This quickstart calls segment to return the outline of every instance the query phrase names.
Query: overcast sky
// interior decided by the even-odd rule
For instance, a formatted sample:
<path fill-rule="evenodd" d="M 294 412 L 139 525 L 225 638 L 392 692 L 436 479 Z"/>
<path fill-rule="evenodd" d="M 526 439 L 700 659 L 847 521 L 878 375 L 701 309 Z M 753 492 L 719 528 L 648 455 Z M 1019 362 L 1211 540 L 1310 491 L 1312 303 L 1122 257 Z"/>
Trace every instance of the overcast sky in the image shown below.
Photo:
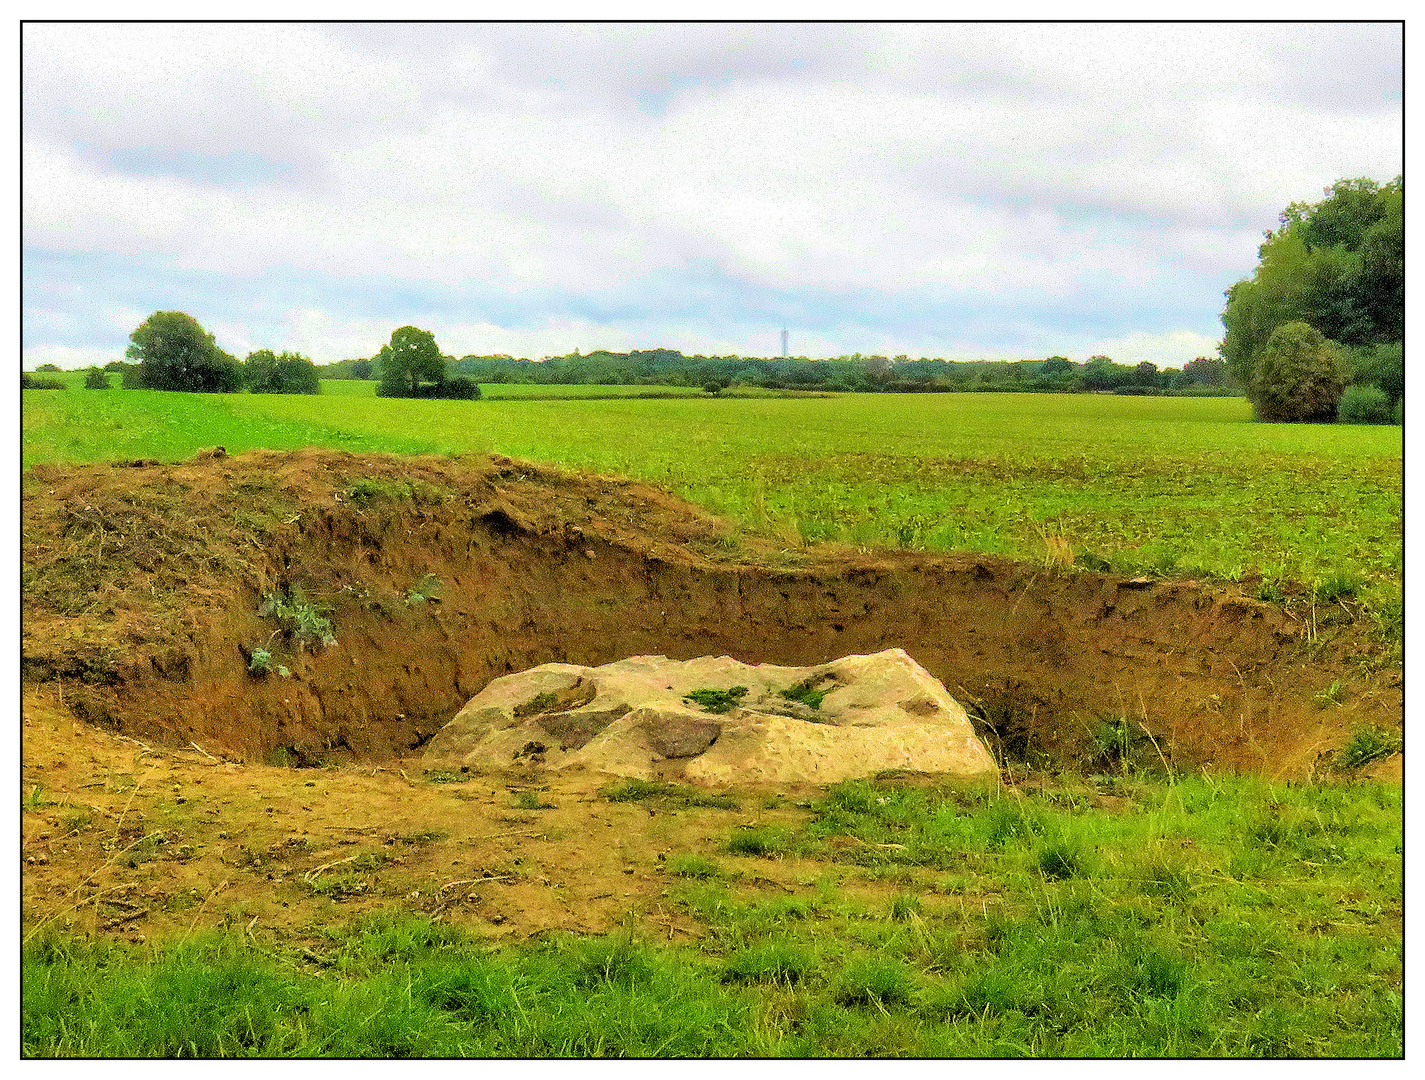
<path fill-rule="evenodd" d="M 23 366 L 52 362 L 68 369 L 120 358 L 134 328 L 156 309 L 189 312 L 239 359 L 255 348 L 296 349 L 320 363 L 373 355 L 401 324 L 432 330 L 444 352 L 528 355 L 665 346 L 696 354 L 777 355 L 785 326 L 793 355 L 902 354 L 959 359 L 1109 356 L 1173 367 L 1216 350 L 1225 287 L 1252 272 L 1262 232 L 1292 200 L 1317 201 L 1336 178 L 1368 176 L 1383 182 L 1402 172 L 1402 32 L 1397 24 L 1042 25 L 27 25 L 23 32 Z"/>

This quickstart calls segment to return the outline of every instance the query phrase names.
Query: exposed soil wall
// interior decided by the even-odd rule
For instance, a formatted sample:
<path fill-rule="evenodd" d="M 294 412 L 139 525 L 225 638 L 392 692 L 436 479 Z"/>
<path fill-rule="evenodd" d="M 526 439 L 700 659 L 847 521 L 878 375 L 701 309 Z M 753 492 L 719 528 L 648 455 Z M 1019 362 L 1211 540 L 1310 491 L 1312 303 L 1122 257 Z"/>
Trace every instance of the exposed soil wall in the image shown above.
<path fill-rule="evenodd" d="M 54 682 L 77 715 L 124 733 L 251 756 L 286 755 L 303 764 L 331 755 L 381 759 L 419 747 L 491 678 L 552 660 L 595 666 L 636 654 L 729 655 L 746 662 L 805 665 L 902 646 L 988 724 L 986 741 L 1013 755 L 1080 755 L 1107 717 L 1126 716 L 1147 728 L 1174 762 L 1305 776 L 1355 723 L 1400 726 L 1403 703 L 1399 668 L 1380 670 L 1370 629 L 1340 605 L 1307 618 L 1224 587 L 1047 570 L 981 557 L 762 549 L 738 544 L 724 525 L 680 500 L 644 485 L 578 476 L 499 458 L 396 458 L 307 451 L 207 457 L 176 465 L 37 467 L 24 474 L 22 672 L 32 682 Z M 324 610 L 337 644 L 306 643 L 284 623 L 258 613 L 265 595 L 301 595 Z M 291 676 L 248 674 L 255 648 L 265 648 Z M 1338 704 L 1319 695 L 1339 680 Z"/>

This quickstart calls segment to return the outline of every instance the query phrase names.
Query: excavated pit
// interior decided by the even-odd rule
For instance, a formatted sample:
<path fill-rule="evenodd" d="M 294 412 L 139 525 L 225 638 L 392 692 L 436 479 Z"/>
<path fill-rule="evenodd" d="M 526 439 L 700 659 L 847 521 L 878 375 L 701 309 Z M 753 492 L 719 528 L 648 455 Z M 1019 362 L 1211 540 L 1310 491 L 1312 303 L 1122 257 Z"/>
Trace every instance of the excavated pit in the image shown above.
<path fill-rule="evenodd" d="M 1317 613 L 1314 627 L 1288 608 L 1250 599 L 1234 586 L 1139 580 L 1022 565 L 987 557 L 808 549 L 787 552 L 739 539 L 726 524 L 657 488 L 484 456 L 409 459 L 307 450 L 206 456 L 174 465 L 35 466 L 23 475 L 22 676 L 55 687 L 75 716 L 129 736 L 305 765 L 345 758 L 380 760 L 417 750 L 494 677 L 553 661 L 595 666 L 644 653 L 683 659 L 724 654 L 748 663 L 806 666 L 853 654 L 903 647 L 970 709 L 988 745 L 1007 758 L 1080 759 L 1105 724 L 1126 718 L 1176 764 L 1257 771 L 1276 777 L 1305 775 L 1358 724 L 1399 728 L 1404 698 L 1399 670 L 1371 663 L 1381 650 L 1365 621 L 1341 606 Z M 313 614 L 327 620 L 336 644 L 322 645 Z M 1320 693 L 1335 681 L 1342 689 L 1325 708 Z"/>

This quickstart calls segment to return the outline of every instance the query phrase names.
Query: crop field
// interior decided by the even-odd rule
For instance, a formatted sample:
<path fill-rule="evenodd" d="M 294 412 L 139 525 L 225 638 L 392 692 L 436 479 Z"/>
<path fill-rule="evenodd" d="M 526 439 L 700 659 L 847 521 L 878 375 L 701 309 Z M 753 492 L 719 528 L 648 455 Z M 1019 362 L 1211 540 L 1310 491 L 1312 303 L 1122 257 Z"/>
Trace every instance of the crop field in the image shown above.
<path fill-rule="evenodd" d="M 535 505 L 585 529 L 589 546 L 550 582 L 548 551 L 503 537 L 491 563 L 436 566 L 445 597 L 402 591 L 328 612 L 338 643 L 261 680 L 198 604 L 234 595 L 223 542 L 286 553 L 317 574 L 273 505 L 340 507 L 401 570 L 429 556 L 420 523 L 445 511 L 399 479 L 413 465 L 345 455 L 294 455 L 274 477 L 265 461 L 199 461 L 174 469 L 48 470 L 25 479 L 26 572 L 72 573 L 84 615 L 51 612 L 42 591 L 25 593 L 31 652 L 108 624 L 88 570 L 106 566 L 106 601 L 123 609 L 139 557 L 183 582 L 127 626 L 136 656 L 147 632 L 193 631 L 225 683 L 195 665 L 181 683 L 147 662 L 122 693 L 157 687 L 218 686 L 206 713 L 249 731 L 262 693 L 350 696 L 360 677 L 390 688 L 373 712 L 395 711 L 422 648 L 478 666 L 526 616 L 497 598 L 545 589 L 556 611 L 529 631 L 546 650 L 576 650 L 636 621 L 641 584 L 646 551 L 689 524 L 683 505 L 618 485 L 448 456 L 493 454 L 651 481 L 723 516 L 699 541 L 766 593 L 766 565 L 955 562 L 855 550 L 966 551 L 1022 559 L 1014 589 L 963 593 L 961 617 L 981 653 L 1050 704 L 1081 681 L 1103 701 L 1038 722 L 1083 727 L 1082 752 L 1052 758 L 999 740 L 996 779 L 977 783 L 896 770 L 840 784 L 699 788 L 523 767 L 424 772 L 418 742 L 381 759 L 225 750 L 201 732 L 186 747 L 80 716 L 100 690 L 58 669 L 27 681 L 22 702 L 22 1053 L 66 1057 L 649 1057 L 1400 1057 L 1404 1051 L 1402 693 L 1403 462 L 1400 428 L 1254 424 L 1242 399 L 989 394 L 742 396 L 660 387 L 488 386 L 476 402 L 378 400 L 371 382 L 325 382 L 320 396 L 89 391 L 69 372 L 67 391 L 23 391 L 24 465 L 152 459 L 177 463 L 210 446 L 437 455 L 419 466 L 454 491 L 486 483 L 464 469 L 492 470 L 508 513 Z M 877 584 L 829 572 L 781 622 L 745 614 L 747 650 L 825 630 L 817 612 L 850 609 L 846 633 L 935 636 L 947 595 L 939 585 L 871 604 Z M 1126 615 L 1096 616 L 1067 566 L 1134 575 L 1238 580 L 1281 622 L 1309 596 L 1311 637 L 1265 636 L 1264 665 L 1229 662 L 1247 637 L 1220 583 L 1124 582 Z M 711 639 L 727 617 L 721 594 L 682 588 L 669 560 L 658 584 L 685 601 L 647 649 Z M 1029 594 L 1092 639 L 1056 666 L 1046 640 L 1001 627 Z M 147 538 L 131 544 L 120 526 L 142 516 L 161 537 L 203 536 L 213 566 L 164 566 Z M 1172 682 L 1176 745 L 1162 739 L 1164 702 L 1117 692 L 1147 670 Z M 1193 731 L 1237 755 L 1200 762 L 1180 753 Z M 1310 744 L 1306 770 L 1280 783 L 1285 744 Z M 643 530 L 625 551 L 594 527 L 596 519 Z M 120 527 L 87 533 L 79 491 Z M 157 500 L 146 484 L 184 472 Z M 479 615 L 461 614 L 461 575 Z"/>
<path fill-rule="evenodd" d="M 740 529 L 795 546 L 826 541 L 859 547 L 980 552 L 1136 574 L 1262 578 L 1265 597 L 1287 582 L 1379 597 L 1398 592 L 1403 570 L 1403 450 L 1400 428 L 1341 425 L 1266 425 L 1253 423 L 1244 399 L 982 394 L 715 398 L 692 390 L 655 401 L 613 396 L 679 388 L 487 386 L 481 402 L 378 400 L 372 383 L 326 381 L 320 396 L 166 394 L 146 391 L 24 391 L 23 464 L 132 458 L 185 459 L 204 446 L 291 448 L 312 445 L 368 452 L 457 454 L 490 452 L 655 482 L 733 521 Z"/>

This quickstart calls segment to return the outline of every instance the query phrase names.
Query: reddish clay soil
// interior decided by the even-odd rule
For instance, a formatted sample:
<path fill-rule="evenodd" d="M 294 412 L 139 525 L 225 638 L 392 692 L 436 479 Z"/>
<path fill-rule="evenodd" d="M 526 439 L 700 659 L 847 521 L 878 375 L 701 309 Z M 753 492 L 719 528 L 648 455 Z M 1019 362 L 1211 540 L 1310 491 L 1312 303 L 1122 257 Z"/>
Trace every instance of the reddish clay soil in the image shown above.
<path fill-rule="evenodd" d="M 973 557 L 764 547 L 683 501 L 651 487 L 489 457 L 401 459 L 312 450 L 202 456 L 187 463 L 34 467 L 23 476 L 23 760 L 26 917 L 123 935 L 262 916 L 263 925 L 323 918 L 321 906 L 391 903 L 472 920 L 490 933 L 606 928 L 632 905 L 657 922 L 661 895 L 656 853 L 708 849 L 744 820 L 773 820 L 794 810 L 655 810 L 596 798 L 605 776 L 551 778 L 518 768 L 443 785 L 421 775 L 421 746 L 493 677 L 554 660 L 594 666 L 639 653 L 685 659 L 708 654 L 797 666 L 902 646 L 972 710 L 989 747 L 1007 762 L 1079 764 L 1107 718 L 1126 717 L 1175 768 L 1253 771 L 1280 780 L 1315 776 L 1357 725 L 1401 728 L 1403 684 L 1368 622 L 1344 606 L 1266 605 L 1223 583 L 1143 581 Z M 325 614 L 337 643 L 323 647 L 259 611 L 267 595 L 300 593 Z M 747 888 L 793 889 L 804 869 L 789 860 L 747 880 Z M 255 648 L 265 648 L 290 675 L 248 673 Z M 513 809 L 531 791 L 554 806 L 537 812 Z M 1399 756 L 1373 772 L 1399 778 Z M 666 915 L 669 935 L 696 932 Z M 762 806 L 769 793 L 751 792 L 741 805 Z"/>

